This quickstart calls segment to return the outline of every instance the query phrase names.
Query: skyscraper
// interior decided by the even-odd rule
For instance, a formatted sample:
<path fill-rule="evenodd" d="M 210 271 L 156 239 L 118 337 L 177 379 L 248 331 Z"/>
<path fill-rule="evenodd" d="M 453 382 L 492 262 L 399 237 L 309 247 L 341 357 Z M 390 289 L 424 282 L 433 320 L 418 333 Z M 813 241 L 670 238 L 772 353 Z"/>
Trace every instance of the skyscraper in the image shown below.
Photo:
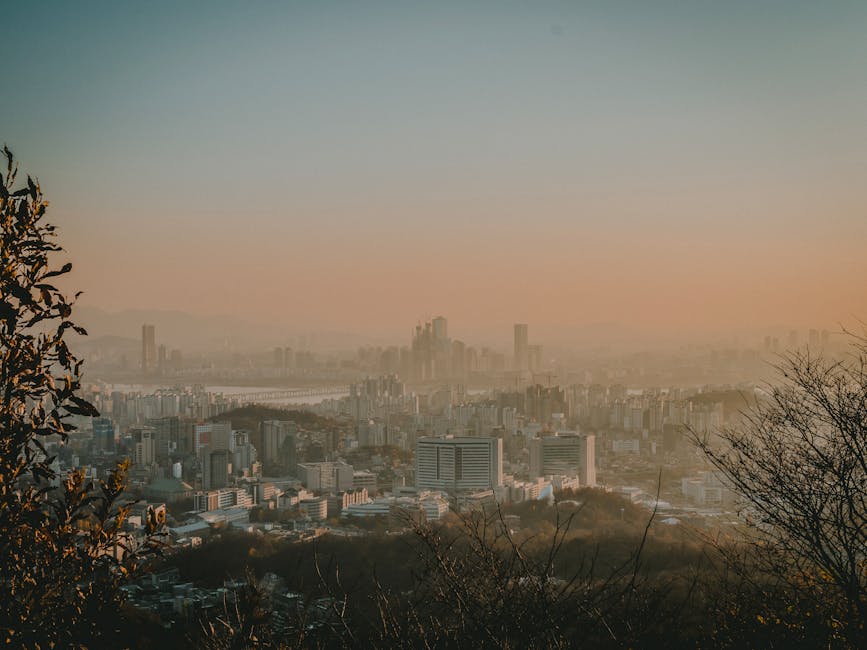
<path fill-rule="evenodd" d="M 263 450 L 262 459 L 266 466 L 277 465 L 290 472 L 294 473 L 296 464 L 296 442 L 295 438 L 296 426 L 293 422 L 269 420 L 262 423 L 262 434 Z"/>
<path fill-rule="evenodd" d="M 157 458 L 162 460 L 177 452 L 180 446 L 181 436 L 181 421 L 179 417 L 175 416 L 170 416 L 166 417 L 148 419 L 146 423 L 148 427 L 152 428 L 154 432 L 153 436 L 155 448 L 155 453 Z"/>
<path fill-rule="evenodd" d="M 142 327 L 142 355 L 141 366 L 143 373 L 147 374 L 154 370 L 156 361 L 155 328 L 153 325 L 145 324 Z"/>
<path fill-rule="evenodd" d="M 433 378 L 433 368 L 434 354 L 433 335 L 431 329 L 431 323 L 429 322 L 422 327 L 420 323 L 416 326 L 414 335 L 412 341 L 412 358 L 413 368 L 412 379 L 416 381 L 427 381 Z"/>
<path fill-rule="evenodd" d="M 528 324 L 514 324 L 514 362 L 515 370 L 522 371 L 528 370 L 529 364 Z"/>
<path fill-rule="evenodd" d="M 112 421 L 108 418 L 102 417 L 97 417 L 92 419 L 93 441 L 95 450 L 109 451 L 113 451 L 115 446 L 114 429 Z"/>
<path fill-rule="evenodd" d="M 157 350 L 157 369 L 159 374 L 161 375 L 166 372 L 167 366 L 167 349 L 165 345 L 160 345 Z"/>
<path fill-rule="evenodd" d="M 447 318 L 440 316 L 433 319 L 431 323 L 432 325 L 434 342 L 437 343 L 444 341 L 448 338 L 447 329 Z"/>
<path fill-rule="evenodd" d="M 209 447 L 206 447 L 202 456 L 202 484 L 204 490 L 216 489 L 228 486 L 229 478 L 232 474 L 233 470 L 232 465 L 232 454 L 229 450 L 223 449 L 213 450 Z"/>

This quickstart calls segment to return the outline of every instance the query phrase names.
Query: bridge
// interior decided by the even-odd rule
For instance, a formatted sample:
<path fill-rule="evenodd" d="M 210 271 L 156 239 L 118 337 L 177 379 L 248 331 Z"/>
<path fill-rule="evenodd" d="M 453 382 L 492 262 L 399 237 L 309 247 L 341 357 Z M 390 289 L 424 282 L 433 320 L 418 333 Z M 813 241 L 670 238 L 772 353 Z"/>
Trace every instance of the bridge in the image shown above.
<path fill-rule="evenodd" d="M 319 397 L 331 395 L 349 395 L 349 388 L 346 384 L 342 386 L 334 386 L 288 389 L 278 389 L 267 391 L 240 393 L 223 394 L 223 398 L 227 400 L 236 400 L 240 402 L 255 403 L 284 400 L 307 397 Z"/>

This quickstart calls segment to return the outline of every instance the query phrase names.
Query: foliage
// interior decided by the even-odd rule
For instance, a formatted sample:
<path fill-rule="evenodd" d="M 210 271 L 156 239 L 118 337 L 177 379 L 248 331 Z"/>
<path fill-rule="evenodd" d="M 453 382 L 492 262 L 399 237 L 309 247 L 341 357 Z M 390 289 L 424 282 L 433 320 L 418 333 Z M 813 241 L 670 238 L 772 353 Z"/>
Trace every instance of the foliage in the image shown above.
<path fill-rule="evenodd" d="M 209 650 L 243 650 L 253 648 L 273 647 L 274 643 L 268 623 L 271 617 L 267 595 L 258 583 L 252 572 L 247 570 L 245 582 L 237 588 L 226 592 L 218 615 L 203 620 L 198 634 L 191 639 L 195 646 Z"/>
<path fill-rule="evenodd" d="M 54 284 L 72 269 L 70 263 L 52 267 L 51 258 L 62 250 L 56 242 L 55 227 L 43 221 L 47 206 L 38 183 L 28 176 L 23 187 L 15 189 L 17 170 L 12 153 L 5 147 L 6 171 L 0 174 L 0 220 L 3 234 L 0 243 L 0 573 L 5 596 L 0 602 L 0 630 L 7 645 L 30 647 L 78 647 L 116 643 L 122 635 L 116 609 L 122 598 L 118 588 L 138 558 L 122 529 L 129 505 L 118 504 L 125 485 L 126 463 L 120 464 L 107 478 L 93 483 L 79 470 L 59 477 L 49 453 L 49 441 L 65 442 L 74 427 L 70 416 L 97 416 L 93 406 L 78 396 L 82 362 L 70 351 L 65 338 L 70 330 L 84 336 L 86 332 L 70 320 L 73 305 Z"/>
<path fill-rule="evenodd" d="M 693 584 L 690 573 L 659 575 L 652 567 L 668 550 L 654 546 L 647 512 L 639 535 L 614 546 L 611 539 L 588 541 L 574 536 L 571 527 L 582 511 L 572 507 L 559 510 L 548 508 L 548 525 L 511 533 L 501 510 L 452 516 L 441 522 L 406 521 L 409 531 L 401 535 L 367 536 L 350 540 L 326 537 L 313 544 L 276 544 L 267 538 L 226 532 L 216 541 L 170 559 L 188 580 L 214 583 L 227 577 L 243 578 L 245 565 L 253 568 L 257 576 L 275 572 L 305 598 L 304 616 L 311 616 L 310 603 L 331 602 L 331 625 L 307 634 L 305 644 L 345 647 L 570 647 L 578 637 L 597 647 L 624 647 L 678 637 L 666 628 L 676 620 Z M 224 643 L 228 632 L 215 623 L 214 632 Z M 283 643 L 294 646 L 295 637 L 282 635 Z M 215 575 L 217 565 L 226 571 Z M 322 557 L 330 559 L 322 568 Z"/>
<path fill-rule="evenodd" d="M 751 575 L 741 572 L 761 590 L 770 587 L 789 595 L 788 603 L 797 602 L 798 612 L 824 613 L 826 626 L 855 647 L 867 646 L 867 429 L 867 342 L 855 337 L 848 357 L 834 361 L 806 350 L 791 352 L 778 367 L 782 383 L 770 389 L 767 398 L 745 413 L 745 425 L 721 430 L 718 443 L 706 437 L 693 436 L 698 445 L 744 502 L 744 511 L 753 526 L 750 536 L 753 544 L 749 567 Z M 728 559 L 731 567 L 743 566 L 739 558 Z M 785 617 L 758 614 L 764 620 L 777 620 Z"/>
<path fill-rule="evenodd" d="M 409 531 L 399 535 L 371 535 L 350 539 L 329 535 L 307 544 L 281 542 L 267 536 L 228 531 L 198 549 L 185 551 L 168 559 L 181 570 L 182 579 L 218 587 L 225 578 L 243 579 L 250 568 L 256 576 L 275 574 L 302 599 L 293 624 L 274 628 L 276 622 L 245 606 L 220 609 L 204 627 L 216 636 L 212 643 L 223 644 L 235 637 L 235 629 L 255 629 L 258 647 L 572 647 L 579 643 L 592 647 L 628 648 L 851 647 L 834 615 L 834 602 L 823 604 L 806 598 L 786 582 L 769 580 L 762 572 L 762 557 L 732 536 L 715 540 L 717 554 L 696 531 L 653 523 L 649 528 L 647 511 L 640 530 L 603 531 L 575 528 L 585 508 L 567 503 L 545 509 L 547 520 L 511 532 L 509 515 L 500 510 L 451 516 L 439 522 L 408 521 Z M 329 604 L 331 625 L 310 630 L 322 600 Z M 266 610 L 276 606 L 263 599 L 241 598 L 240 603 L 261 602 Z M 257 585 L 248 572 L 244 589 Z M 230 630 L 221 621 L 234 621 Z"/>

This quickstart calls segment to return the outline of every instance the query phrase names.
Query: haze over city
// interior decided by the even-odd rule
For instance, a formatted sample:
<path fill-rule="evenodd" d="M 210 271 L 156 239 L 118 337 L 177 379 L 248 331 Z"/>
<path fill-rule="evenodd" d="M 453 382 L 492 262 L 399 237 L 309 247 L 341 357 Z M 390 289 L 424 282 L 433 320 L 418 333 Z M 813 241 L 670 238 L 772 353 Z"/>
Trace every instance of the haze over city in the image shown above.
<path fill-rule="evenodd" d="M 358 340 L 405 340 L 416 323 L 442 312 L 471 337 L 509 341 L 512 322 L 529 322 L 552 343 L 586 345 L 587 333 L 620 330 L 650 341 L 758 332 L 767 327 L 836 328 L 867 313 L 865 187 L 867 78 L 864 3 L 755 2 L 497 3 L 187 3 L 138 4 L 21 3 L 4 8 L 3 60 L 14 60 L 0 118 L 3 137 L 46 187 L 85 306 L 105 310 L 173 310 L 289 329 L 353 332 Z"/>
<path fill-rule="evenodd" d="M 461 650 L 867 648 L 867 2 L 790 0 L 168 1 L 0 2 L 0 586 L 0 638 L 8 648 Z"/>

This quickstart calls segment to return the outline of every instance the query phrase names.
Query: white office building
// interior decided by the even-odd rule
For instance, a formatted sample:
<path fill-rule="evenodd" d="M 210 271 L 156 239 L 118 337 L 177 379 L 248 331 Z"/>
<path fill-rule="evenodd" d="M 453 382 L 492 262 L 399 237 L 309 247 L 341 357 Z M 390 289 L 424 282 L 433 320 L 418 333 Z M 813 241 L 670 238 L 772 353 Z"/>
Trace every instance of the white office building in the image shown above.
<path fill-rule="evenodd" d="M 502 440 L 498 438 L 474 437 L 446 437 L 440 438 L 424 437 L 417 440 L 416 457 L 416 488 L 421 489 L 441 490 L 451 492 L 483 490 L 496 488 L 503 484 L 503 463 Z"/>

